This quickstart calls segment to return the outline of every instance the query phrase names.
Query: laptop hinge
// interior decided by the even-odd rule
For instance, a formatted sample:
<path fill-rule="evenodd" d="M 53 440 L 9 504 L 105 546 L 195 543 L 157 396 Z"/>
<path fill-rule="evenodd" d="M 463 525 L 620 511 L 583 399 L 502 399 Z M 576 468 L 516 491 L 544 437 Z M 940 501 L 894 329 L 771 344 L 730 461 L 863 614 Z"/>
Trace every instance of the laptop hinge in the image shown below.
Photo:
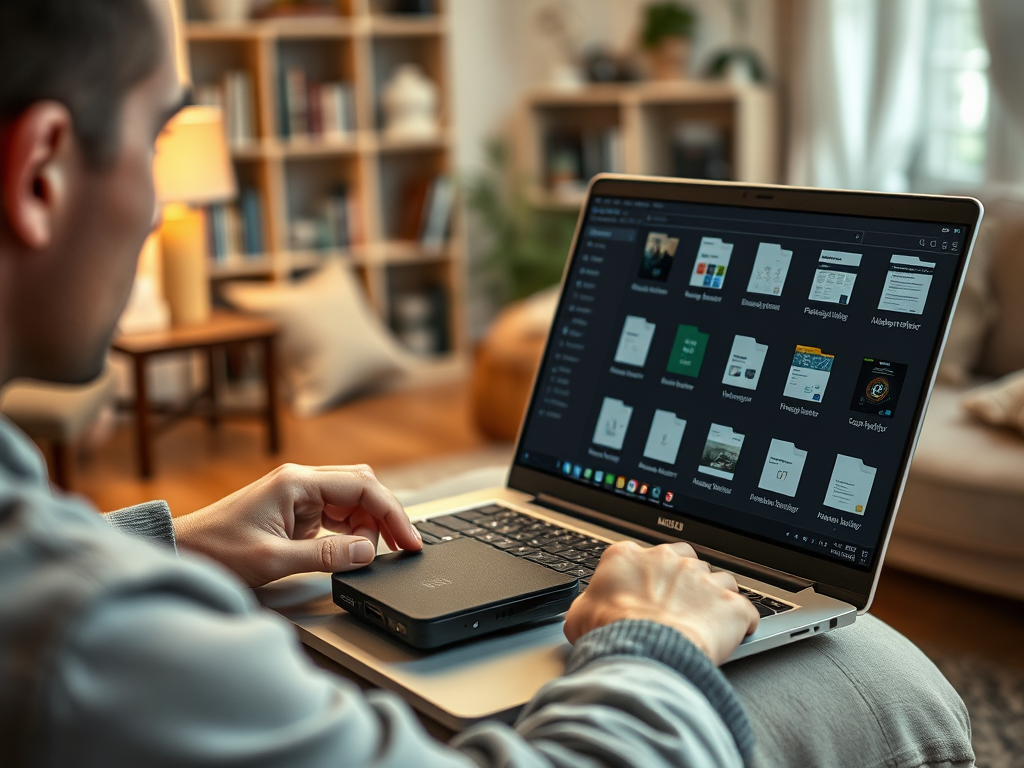
<path fill-rule="evenodd" d="M 700 557 L 715 566 L 747 576 L 791 592 L 798 592 L 810 587 L 815 587 L 815 582 L 805 579 L 688 541 Z M 650 542 L 671 543 L 686 540 L 681 538 L 668 535 L 546 494 L 539 494 L 531 501 L 536 505 L 582 518 L 627 535 Z"/>

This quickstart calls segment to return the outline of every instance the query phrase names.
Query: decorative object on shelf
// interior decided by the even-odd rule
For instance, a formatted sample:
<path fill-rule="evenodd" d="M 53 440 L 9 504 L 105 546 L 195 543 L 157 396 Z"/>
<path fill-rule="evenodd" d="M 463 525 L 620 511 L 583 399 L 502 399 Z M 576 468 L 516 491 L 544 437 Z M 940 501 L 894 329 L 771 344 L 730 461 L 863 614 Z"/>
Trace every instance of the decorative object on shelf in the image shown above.
<path fill-rule="evenodd" d="M 437 137 L 440 132 L 438 113 L 439 98 L 437 87 L 416 64 L 408 63 L 399 65 L 385 87 L 381 99 L 385 121 L 384 136 L 390 139 L 412 139 L 429 140 Z"/>
<path fill-rule="evenodd" d="M 670 1 L 651 3 L 645 10 L 645 22 L 642 34 L 642 46 L 648 53 L 651 74 L 655 80 L 672 80 L 686 78 L 690 53 L 690 40 L 692 36 L 696 18 L 692 10 L 676 2 Z"/>
<path fill-rule="evenodd" d="M 552 61 L 548 78 L 549 84 L 554 87 L 569 90 L 577 89 L 585 85 L 586 79 L 579 65 L 578 58 L 581 21 L 580 14 L 574 4 L 565 0 L 556 0 L 541 7 L 536 14 L 535 21 L 538 34 L 550 41 L 552 52 Z"/>
<path fill-rule="evenodd" d="M 504 141 L 494 139 L 486 144 L 487 171 L 466 183 L 467 205 L 478 218 L 490 240 L 489 248 L 480 263 L 481 277 L 499 304 L 522 298 L 557 283 L 561 277 L 577 218 L 576 213 L 543 212 L 530 205 L 526 197 L 524 180 L 511 174 L 508 148 Z"/>
<path fill-rule="evenodd" d="M 341 259 L 331 259 L 319 270 L 300 282 L 265 284 L 238 282 L 225 285 L 221 291 L 226 300 L 237 309 L 274 320 L 280 327 L 278 360 L 289 398 L 296 413 L 301 416 L 313 416 L 375 384 L 414 369 L 417 360 L 403 350 L 369 305 L 356 277 Z"/>
<path fill-rule="evenodd" d="M 627 56 L 616 56 L 606 45 L 598 44 L 587 49 L 583 56 L 583 65 L 588 80 L 593 83 L 631 82 L 639 80 L 639 74 L 633 60 Z"/>
<path fill-rule="evenodd" d="M 252 0 L 203 0 L 203 5 L 207 18 L 212 21 L 220 23 L 242 23 L 250 19 L 252 8 Z"/>
<path fill-rule="evenodd" d="M 736 85 L 746 85 L 765 82 L 766 72 L 759 56 L 749 45 L 749 13 L 750 9 L 748 0 L 731 0 L 732 34 L 735 44 L 722 50 L 712 57 L 707 73 L 709 78 L 726 80 Z"/>
<path fill-rule="evenodd" d="M 174 325 L 193 325 L 205 323 L 210 318 L 209 254 L 207 217 L 202 209 L 194 207 L 226 202 L 237 197 L 237 185 L 227 145 L 222 111 L 214 107 L 194 106 L 185 109 L 174 118 L 158 141 L 154 170 L 158 199 L 164 206 L 162 231 L 164 289 Z"/>
<path fill-rule="evenodd" d="M 448 305 L 446 293 L 442 286 L 434 286 L 422 291 L 397 294 L 392 300 L 393 323 L 397 337 L 409 351 L 417 355 L 426 356 L 438 354 L 447 350 L 447 309 Z"/>

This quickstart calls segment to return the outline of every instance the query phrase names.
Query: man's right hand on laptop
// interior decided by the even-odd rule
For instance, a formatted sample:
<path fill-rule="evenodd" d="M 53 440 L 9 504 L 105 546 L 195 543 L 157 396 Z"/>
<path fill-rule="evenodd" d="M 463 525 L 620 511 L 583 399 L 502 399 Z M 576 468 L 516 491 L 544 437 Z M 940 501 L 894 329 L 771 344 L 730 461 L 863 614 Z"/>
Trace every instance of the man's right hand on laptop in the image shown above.
<path fill-rule="evenodd" d="M 759 614 L 749 600 L 739 594 L 734 576 L 722 571 L 712 572 L 708 564 L 698 559 L 691 546 L 684 543 L 667 544 L 645 549 L 633 542 L 618 542 L 607 549 L 594 573 L 587 591 L 575 601 L 566 616 L 565 635 L 572 644 L 589 631 L 627 618 L 653 621 L 676 629 L 707 655 L 716 666 L 722 664 L 745 637 L 756 630 Z"/>

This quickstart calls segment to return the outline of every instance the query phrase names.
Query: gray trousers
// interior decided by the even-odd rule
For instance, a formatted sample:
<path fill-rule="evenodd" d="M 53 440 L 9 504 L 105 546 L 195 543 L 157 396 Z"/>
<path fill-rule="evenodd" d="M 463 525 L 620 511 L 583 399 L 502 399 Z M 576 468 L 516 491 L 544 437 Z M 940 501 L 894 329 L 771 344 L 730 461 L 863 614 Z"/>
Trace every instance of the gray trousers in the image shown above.
<path fill-rule="evenodd" d="M 871 615 L 861 617 L 851 626 L 726 665 L 722 670 L 738 692 L 750 718 L 756 735 L 755 768 L 795 767 L 842 768 L 916 768 L 923 766 L 967 768 L 974 764 L 969 717 L 961 698 L 931 661 L 905 637 Z M 404 504 L 410 505 L 503 483 L 505 468 L 489 468 L 466 473 L 415 492 L 397 493 Z"/>

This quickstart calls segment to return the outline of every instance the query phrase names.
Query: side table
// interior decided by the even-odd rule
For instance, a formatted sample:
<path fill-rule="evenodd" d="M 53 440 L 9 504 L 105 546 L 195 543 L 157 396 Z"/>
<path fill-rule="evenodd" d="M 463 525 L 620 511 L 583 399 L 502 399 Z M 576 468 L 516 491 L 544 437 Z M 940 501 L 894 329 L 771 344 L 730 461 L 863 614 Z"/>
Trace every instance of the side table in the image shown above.
<path fill-rule="evenodd" d="M 135 428 L 139 475 L 144 478 L 151 478 L 154 470 L 152 444 L 157 425 L 153 422 L 147 384 L 147 366 L 151 358 L 167 354 L 201 350 L 206 353 L 209 380 L 207 388 L 179 408 L 167 411 L 167 418 L 161 426 L 165 427 L 185 416 L 196 415 L 205 416 L 212 427 L 216 427 L 221 418 L 240 416 L 258 416 L 266 420 L 268 451 L 273 454 L 278 452 L 280 444 L 275 371 L 274 344 L 278 329 L 276 324 L 267 320 L 216 310 L 208 322 L 202 325 L 174 327 L 164 331 L 119 335 L 113 342 L 112 349 L 131 358 L 134 370 L 135 392 Z M 266 402 L 264 408 L 257 410 L 227 410 L 218 403 L 217 380 L 214 362 L 214 352 L 230 344 L 260 344 L 263 350 Z"/>

